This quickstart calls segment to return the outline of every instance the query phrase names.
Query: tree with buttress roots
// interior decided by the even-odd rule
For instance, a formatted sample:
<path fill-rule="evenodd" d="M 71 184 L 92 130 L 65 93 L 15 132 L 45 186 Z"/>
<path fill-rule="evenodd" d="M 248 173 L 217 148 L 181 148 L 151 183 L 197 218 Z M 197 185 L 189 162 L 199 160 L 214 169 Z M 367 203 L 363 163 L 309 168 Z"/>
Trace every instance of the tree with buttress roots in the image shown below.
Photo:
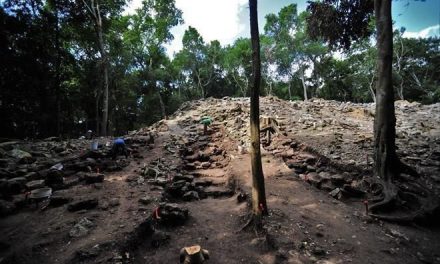
<path fill-rule="evenodd" d="M 392 0 L 325 0 L 317 2 L 309 2 L 308 10 L 312 13 L 308 21 L 309 34 L 313 38 L 322 38 L 328 42 L 331 47 L 349 49 L 353 42 L 372 34 L 372 29 L 369 25 L 374 13 L 376 27 L 377 53 L 376 68 L 377 73 L 376 92 L 376 112 L 374 122 L 374 178 L 371 188 L 373 196 L 370 208 L 371 215 L 384 220 L 407 222 L 418 220 L 432 220 L 438 216 L 439 210 L 438 198 L 420 180 L 416 181 L 419 176 L 416 171 L 400 161 L 397 155 L 395 142 L 396 134 L 396 121 L 394 103 L 394 92 L 392 80 L 393 40 L 391 7 Z M 411 176 L 411 180 L 407 177 L 403 178 L 403 174 Z"/>

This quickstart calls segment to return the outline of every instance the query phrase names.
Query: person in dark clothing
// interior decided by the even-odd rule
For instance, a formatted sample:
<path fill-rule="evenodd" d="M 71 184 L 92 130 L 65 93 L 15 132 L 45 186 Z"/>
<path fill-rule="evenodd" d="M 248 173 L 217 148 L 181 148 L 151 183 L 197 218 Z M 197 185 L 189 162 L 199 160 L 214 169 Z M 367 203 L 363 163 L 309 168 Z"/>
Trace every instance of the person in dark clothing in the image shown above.
<path fill-rule="evenodd" d="M 114 140 L 113 145 L 111 151 L 112 158 L 115 160 L 118 155 L 124 155 L 127 159 L 128 155 L 128 152 L 126 147 L 125 142 L 122 138 L 116 138 L 118 139 Z"/>

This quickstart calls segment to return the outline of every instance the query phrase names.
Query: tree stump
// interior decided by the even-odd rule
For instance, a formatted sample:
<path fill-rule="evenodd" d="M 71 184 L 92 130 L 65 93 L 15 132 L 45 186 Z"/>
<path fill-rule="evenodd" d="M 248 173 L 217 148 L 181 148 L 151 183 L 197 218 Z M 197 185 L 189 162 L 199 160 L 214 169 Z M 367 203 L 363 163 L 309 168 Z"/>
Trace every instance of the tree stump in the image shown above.
<path fill-rule="evenodd" d="M 267 116 L 262 116 L 261 119 L 261 125 L 260 132 L 262 133 L 266 133 L 266 139 L 267 145 L 270 145 L 271 141 L 271 135 L 275 133 L 276 133 L 281 136 L 281 132 L 279 128 L 278 122 L 275 118 Z"/>
<path fill-rule="evenodd" d="M 207 250 L 202 249 L 200 245 L 193 245 L 195 246 L 186 247 L 182 248 L 180 252 L 180 263 L 187 264 L 201 264 L 205 262 L 205 261 L 209 259 L 209 251 Z"/>

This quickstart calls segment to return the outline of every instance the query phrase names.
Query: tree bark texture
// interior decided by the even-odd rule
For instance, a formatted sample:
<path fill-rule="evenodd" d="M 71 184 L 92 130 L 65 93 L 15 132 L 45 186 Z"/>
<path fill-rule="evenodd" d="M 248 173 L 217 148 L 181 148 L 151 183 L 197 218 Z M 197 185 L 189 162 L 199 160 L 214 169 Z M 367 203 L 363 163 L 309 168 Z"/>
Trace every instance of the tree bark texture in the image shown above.
<path fill-rule="evenodd" d="M 165 105 L 163 101 L 162 96 L 160 92 L 161 91 L 157 91 L 158 97 L 159 97 L 159 101 L 161 112 L 162 118 L 166 120 L 167 120 L 167 117 Z"/>
<path fill-rule="evenodd" d="M 55 26 L 55 35 L 56 57 L 55 67 L 56 75 L 56 81 L 55 85 L 56 95 L 56 135 L 59 136 L 61 135 L 61 86 L 61 77 L 60 68 L 61 60 L 60 55 L 61 57 L 60 50 L 60 36 L 59 15 L 57 1 L 54 2 L 55 21 L 56 25 Z"/>
<path fill-rule="evenodd" d="M 394 94 L 392 80 L 392 60 L 393 50 L 391 6 L 391 0 L 375 0 L 375 10 L 377 34 L 377 47 L 378 51 L 377 64 L 377 68 L 378 76 L 376 86 L 376 115 L 374 123 L 374 131 L 375 141 L 374 146 L 375 168 L 375 174 L 389 184 L 398 170 L 398 161 L 395 146 L 395 127 L 396 121 L 394 103 Z"/>
<path fill-rule="evenodd" d="M 101 127 L 101 136 L 107 136 L 108 128 L 108 119 L 109 97 L 109 92 L 108 69 L 108 61 L 107 54 L 105 48 L 103 32 L 102 24 L 102 20 L 99 0 L 91 0 L 89 6 L 86 1 L 87 0 L 82 0 L 85 6 L 88 10 L 93 20 L 97 36 L 99 50 L 101 57 L 101 65 L 103 72 L 103 95 Z"/>
<path fill-rule="evenodd" d="M 373 102 L 376 103 L 376 95 L 374 90 L 373 87 L 375 79 L 375 75 L 373 72 L 373 75 L 369 84 L 369 90 L 372 97 Z"/>
<path fill-rule="evenodd" d="M 99 45 L 101 56 L 101 60 L 103 71 L 103 104 L 102 113 L 101 136 L 107 136 L 108 124 L 108 120 L 109 98 L 109 92 L 108 69 L 108 65 L 107 54 L 105 48 L 102 29 L 102 21 L 101 16 L 99 10 L 99 4 L 97 4 L 97 17 L 98 15 L 97 28 Z"/>
<path fill-rule="evenodd" d="M 301 74 L 301 80 L 303 88 L 304 96 L 304 101 L 308 101 L 307 91 L 307 87 L 305 83 L 304 70 L 305 69 L 302 69 Z"/>
<path fill-rule="evenodd" d="M 249 0 L 250 16 L 251 39 L 252 43 L 252 81 L 251 90 L 250 121 L 251 143 L 251 159 L 252 181 L 252 209 L 254 216 L 259 217 L 267 214 L 267 206 L 265 194 L 264 176 L 262 167 L 260 145 L 259 105 L 259 94 L 261 73 L 260 49 L 257 10 L 257 0 Z"/>

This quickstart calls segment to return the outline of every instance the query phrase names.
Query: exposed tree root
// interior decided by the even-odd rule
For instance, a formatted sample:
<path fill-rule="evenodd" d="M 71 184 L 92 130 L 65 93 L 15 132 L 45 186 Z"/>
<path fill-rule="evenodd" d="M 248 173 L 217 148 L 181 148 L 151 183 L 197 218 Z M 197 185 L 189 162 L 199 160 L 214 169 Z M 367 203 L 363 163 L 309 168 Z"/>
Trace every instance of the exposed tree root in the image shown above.
<path fill-rule="evenodd" d="M 438 220 L 440 217 L 440 210 L 439 201 L 432 197 L 432 199 L 427 200 L 420 208 L 414 212 L 410 212 L 402 215 L 398 215 L 392 216 L 394 215 L 376 214 L 372 213 L 370 216 L 383 220 L 393 222 L 404 224 L 417 223 L 425 224 L 429 225 L 434 224 L 438 224 Z"/>
<path fill-rule="evenodd" d="M 392 182 L 387 182 L 380 180 L 376 183 L 382 187 L 379 195 L 370 199 L 373 203 L 370 207 L 370 216 L 383 220 L 393 222 L 405 224 L 413 223 L 415 222 L 425 224 L 434 224 L 440 217 L 440 205 L 439 198 L 419 182 L 412 182 L 408 184 L 398 186 Z M 396 214 L 396 211 L 400 211 L 401 213 Z"/>
<path fill-rule="evenodd" d="M 247 215 L 248 220 L 247 221 L 236 233 L 238 233 L 250 229 L 248 228 L 253 228 L 254 232 L 257 234 L 262 231 L 263 231 L 262 216 L 260 215 L 255 215 L 251 213 Z"/>
<path fill-rule="evenodd" d="M 398 191 L 397 187 L 392 183 L 388 182 L 385 182 L 381 184 L 383 189 L 382 188 L 381 196 L 374 199 L 373 200 L 374 204 L 370 205 L 370 209 L 372 212 L 391 207 L 395 202 L 397 197 Z"/>
<path fill-rule="evenodd" d="M 398 162 L 398 166 L 399 174 L 402 173 L 407 174 L 415 178 L 420 178 L 420 175 L 415 169 L 399 160 Z"/>

